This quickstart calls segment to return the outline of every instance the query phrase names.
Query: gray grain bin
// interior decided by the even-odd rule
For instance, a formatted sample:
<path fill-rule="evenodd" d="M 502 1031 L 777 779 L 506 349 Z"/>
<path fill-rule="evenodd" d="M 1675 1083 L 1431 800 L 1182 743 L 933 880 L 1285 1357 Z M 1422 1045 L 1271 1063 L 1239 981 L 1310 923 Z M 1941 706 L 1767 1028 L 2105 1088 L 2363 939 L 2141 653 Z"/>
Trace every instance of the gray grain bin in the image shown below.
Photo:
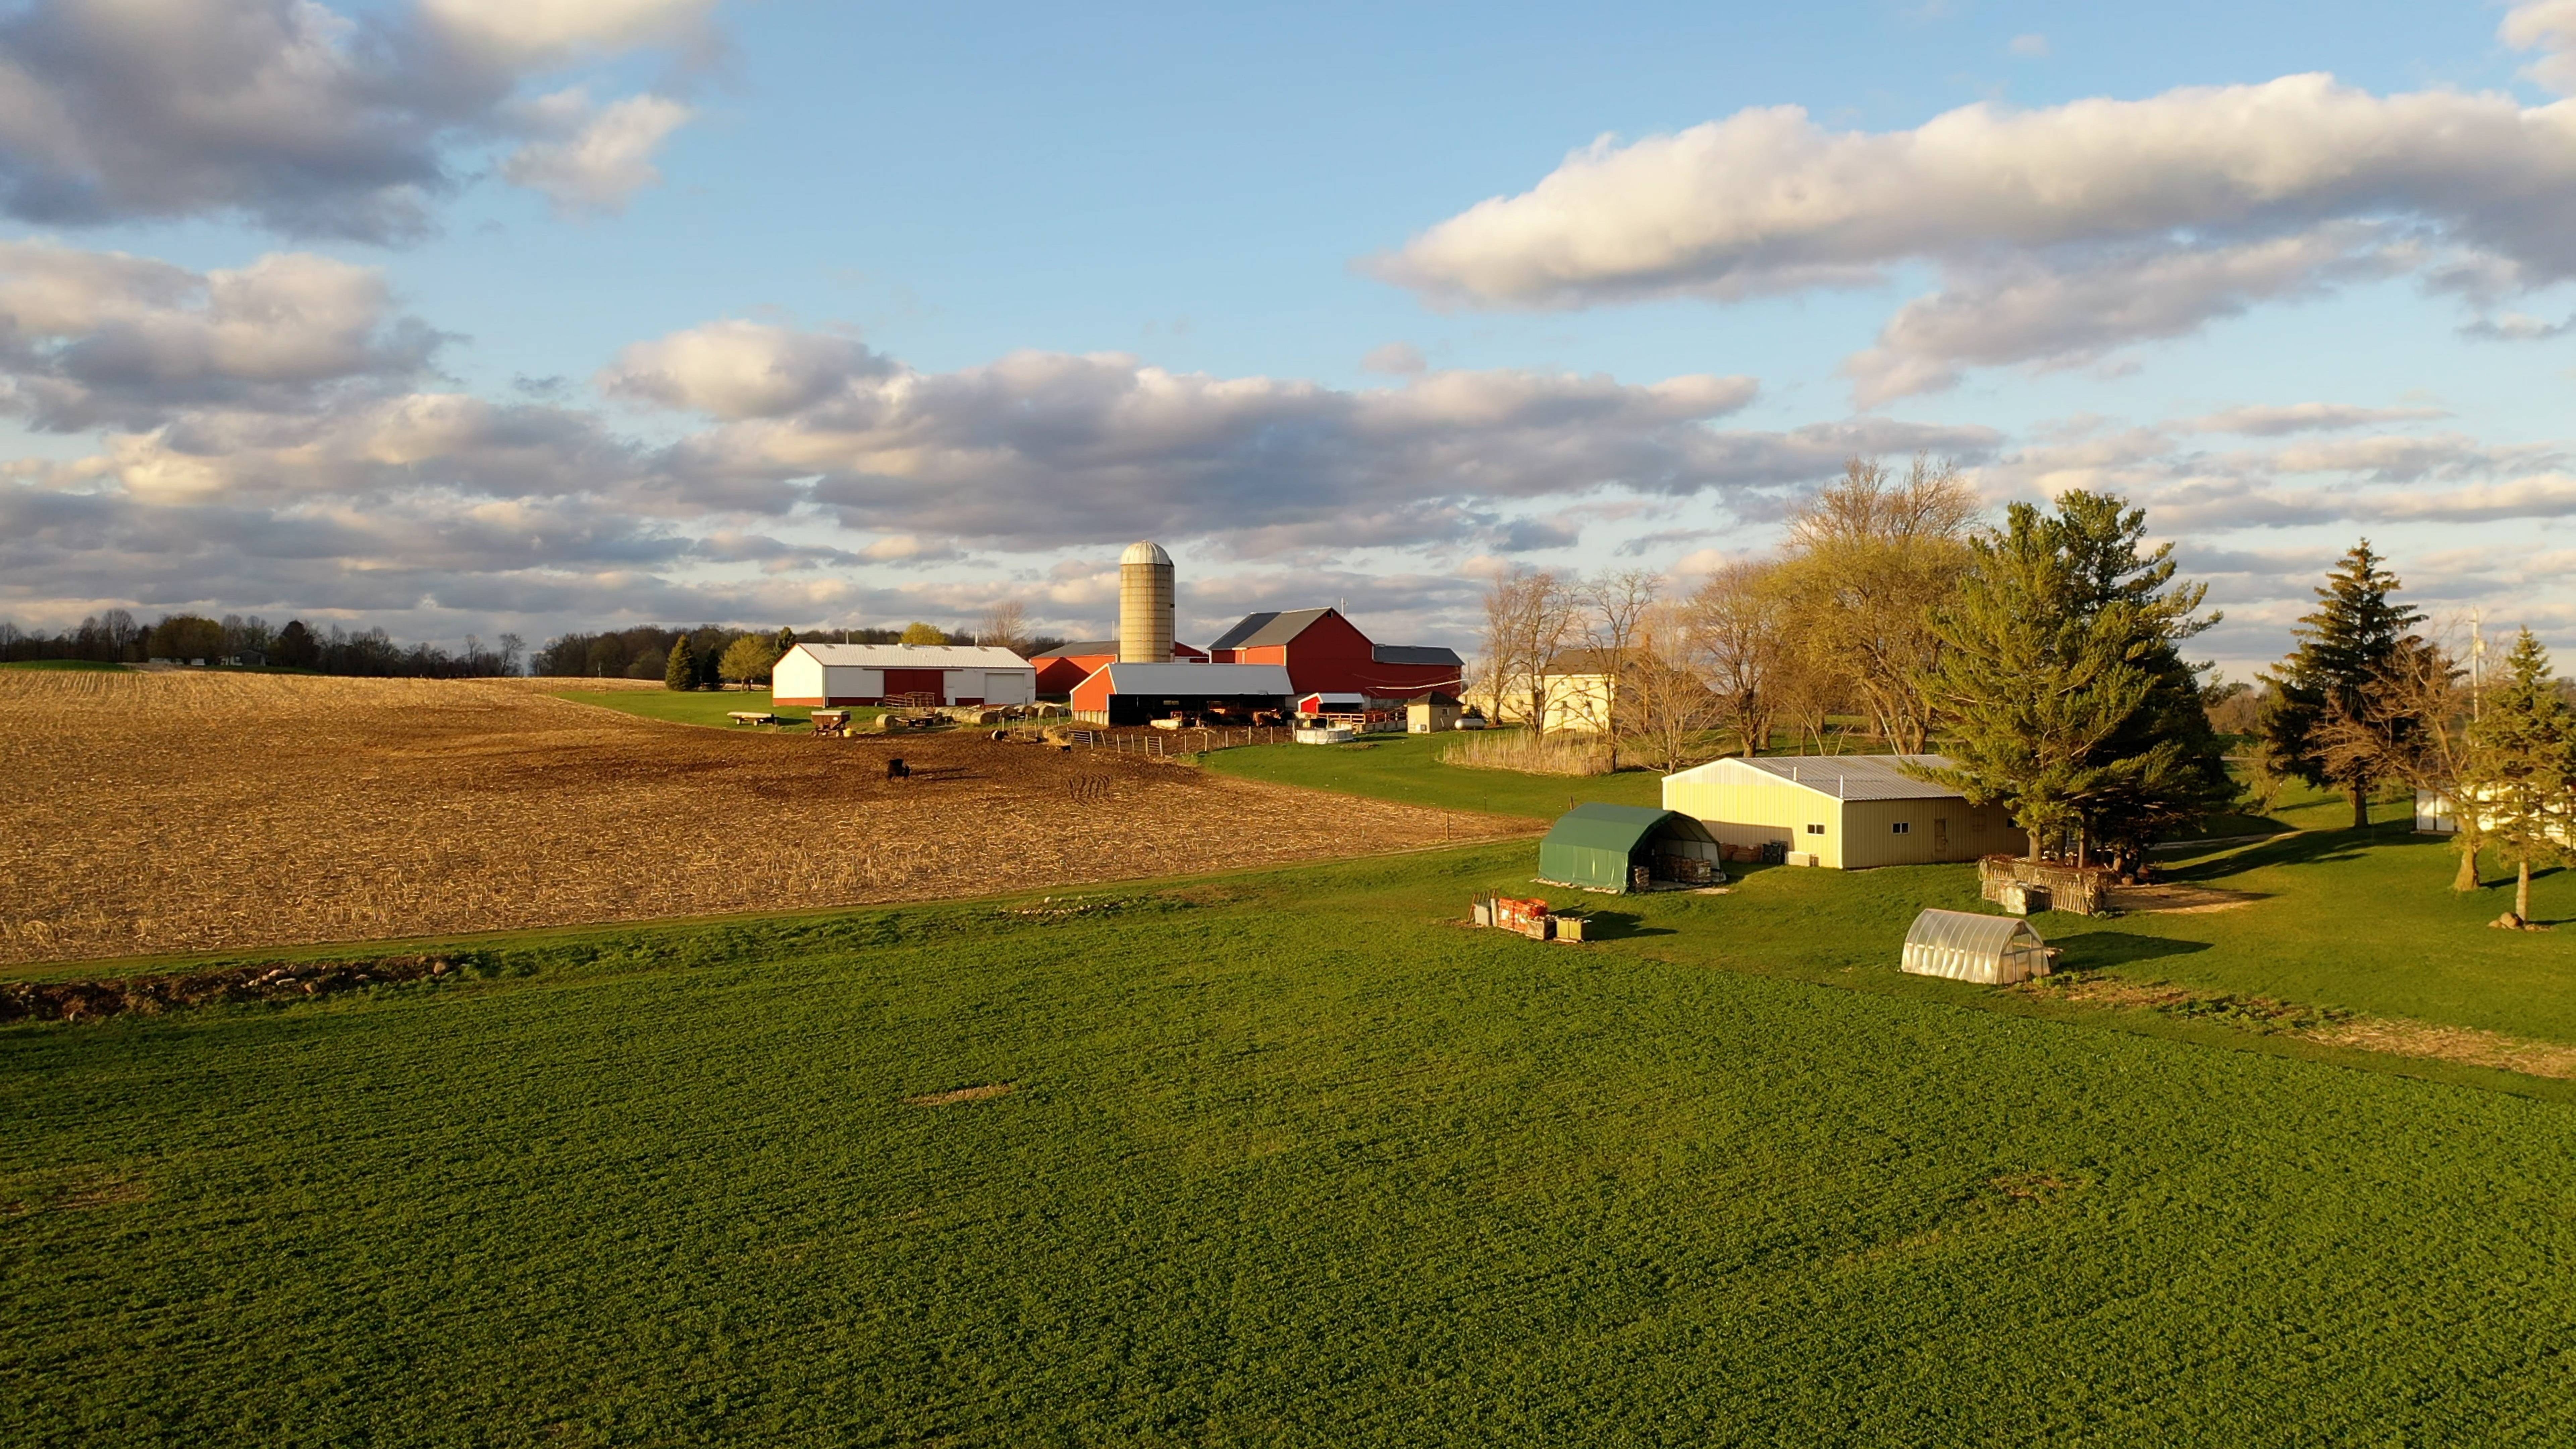
<path fill-rule="evenodd" d="M 1926 908 L 1910 928 L 1903 946 L 1902 971 L 1984 984 L 2011 984 L 2050 973 L 2049 953 L 2043 941 L 2024 919 Z"/>

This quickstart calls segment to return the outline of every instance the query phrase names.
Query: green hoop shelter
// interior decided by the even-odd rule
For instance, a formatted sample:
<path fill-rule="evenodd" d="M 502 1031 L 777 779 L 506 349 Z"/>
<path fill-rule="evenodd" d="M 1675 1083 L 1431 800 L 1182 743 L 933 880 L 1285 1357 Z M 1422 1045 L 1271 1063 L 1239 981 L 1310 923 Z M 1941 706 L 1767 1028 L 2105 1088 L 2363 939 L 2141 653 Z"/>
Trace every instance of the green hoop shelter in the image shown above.
<path fill-rule="evenodd" d="M 1674 860 L 1721 861 L 1719 842 L 1701 822 L 1689 816 L 1661 808 L 1588 803 L 1569 811 L 1556 822 L 1540 844 L 1539 875 L 1546 881 L 1597 890 L 1626 891 L 1633 889 L 1637 870 L 1646 869 L 1650 878 L 1674 878 L 1666 865 Z"/>

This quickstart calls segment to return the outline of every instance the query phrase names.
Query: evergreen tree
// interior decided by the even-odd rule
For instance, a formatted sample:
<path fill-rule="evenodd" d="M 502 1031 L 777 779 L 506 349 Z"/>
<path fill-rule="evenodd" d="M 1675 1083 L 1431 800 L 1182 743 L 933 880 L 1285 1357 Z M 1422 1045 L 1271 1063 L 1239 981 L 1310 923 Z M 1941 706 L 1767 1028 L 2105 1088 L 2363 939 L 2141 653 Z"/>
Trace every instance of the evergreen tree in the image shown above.
<path fill-rule="evenodd" d="M 2226 767 L 2224 743 L 2209 717 L 2198 668 L 2183 658 L 2180 645 L 2218 622 L 2221 616 L 2196 614 L 2206 595 L 2206 585 L 2173 583 L 2177 568 L 2169 541 L 2144 554 L 2145 514 L 2113 496 L 2072 489 L 2059 497 L 2055 537 L 2069 559 L 2077 588 L 2068 605 L 2080 616 L 2106 614 L 2118 607 L 2134 611 L 2128 657 L 2151 680 L 2144 700 L 2103 748 L 2109 758 L 2137 762 L 2098 798 L 2088 817 L 2088 833 L 2131 874 L 2143 868 L 2148 847 L 2231 805 L 2237 789 Z"/>
<path fill-rule="evenodd" d="M 2532 866 L 2568 859 L 2576 827 L 2576 719 L 2551 677 L 2548 655 L 2527 628 L 2506 661 L 2506 680 L 2486 693 L 2478 720 L 2471 726 L 2472 798 L 2454 802 L 2464 818 L 2473 811 L 2483 818 L 2485 839 L 2517 861 L 2516 917 L 2529 921 Z"/>
<path fill-rule="evenodd" d="M 2369 796 L 2380 775 L 2366 757 L 2327 758 L 2325 740 L 2329 725 L 2386 716 L 2385 676 L 2402 649 L 2416 642 L 2410 631 L 2424 616 L 2390 599 L 2401 584 L 2364 539 L 2349 552 L 2316 592 L 2321 607 L 2303 618 L 2293 633 L 2299 645 L 2267 679 L 2276 693 L 2261 722 L 2261 731 L 2278 759 L 2310 785 L 2342 789 L 2351 800 L 2356 830 L 2369 826 Z"/>
<path fill-rule="evenodd" d="M 689 691 L 698 688 L 700 666 L 688 635 L 682 634 L 674 643 L 668 656 L 664 677 L 666 688 L 675 691 Z"/>
<path fill-rule="evenodd" d="M 771 655 L 773 660 L 782 657 L 799 643 L 795 630 L 791 627 L 782 627 L 771 642 Z"/>
<path fill-rule="evenodd" d="M 1980 804 L 2002 804 L 2028 834 L 2031 860 L 2041 859 L 2055 842 L 2077 835 L 2097 801 L 2135 776 L 2138 767 L 2103 750 L 2148 698 L 2154 679 L 2129 658 L 2138 606 L 2125 598 L 2088 612 L 2077 603 L 2088 593 L 2076 556 L 2062 544 L 2058 523 L 2030 504 L 2014 504 L 2002 533 L 1973 539 L 1973 560 L 1950 605 L 1934 614 L 1932 626 L 1945 648 L 1920 683 L 1936 709 L 1951 767 L 1919 772 Z"/>
<path fill-rule="evenodd" d="M 2034 860 L 2054 841 L 2073 836 L 2080 856 L 2101 845 L 2133 869 L 2150 843 L 2225 804 L 2233 795 L 2220 744 L 2201 706 L 2197 670 L 2181 658 L 2178 644 L 2216 621 L 2194 616 L 2206 590 L 2200 585 L 2174 586 L 2170 544 L 2143 555 L 2144 514 L 2114 497 L 2077 491 L 2061 496 L 2054 517 L 2026 503 L 2011 508 L 2004 531 L 1975 540 L 1972 570 L 1934 626 L 1946 647 L 1923 683 L 1939 709 L 1952 769 L 1922 771 L 1979 803 L 2002 803 L 2030 835 Z"/>

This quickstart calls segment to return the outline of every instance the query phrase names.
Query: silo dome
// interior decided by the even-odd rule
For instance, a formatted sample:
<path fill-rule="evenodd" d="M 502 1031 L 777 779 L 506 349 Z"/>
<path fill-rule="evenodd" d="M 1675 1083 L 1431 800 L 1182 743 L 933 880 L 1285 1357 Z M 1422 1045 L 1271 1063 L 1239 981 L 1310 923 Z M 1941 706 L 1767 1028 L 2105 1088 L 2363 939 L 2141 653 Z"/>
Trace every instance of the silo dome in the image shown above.
<path fill-rule="evenodd" d="M 1172 660 L 1175 610 L 1175 571 L 1168 554 L 1156 543 L 1139 541 L 1125 550 L 1120 563 L 1119 619 L 1117 635 L 1118 663 L 1166 663 Z"/>

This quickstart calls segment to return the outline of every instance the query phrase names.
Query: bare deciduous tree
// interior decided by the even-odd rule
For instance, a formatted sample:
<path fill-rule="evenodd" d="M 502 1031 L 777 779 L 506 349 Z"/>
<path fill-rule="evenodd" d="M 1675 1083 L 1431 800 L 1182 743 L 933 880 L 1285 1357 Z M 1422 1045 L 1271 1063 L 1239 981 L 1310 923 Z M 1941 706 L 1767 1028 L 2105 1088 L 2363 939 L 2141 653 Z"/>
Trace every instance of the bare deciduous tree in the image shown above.
<path fill-rule="evenodd" d="M 1784 687 L 1789 683 L 1791 642 L 1781 596 L 1779 565 L 1769 562 L 1739 559 L 1720 568 L 1693 595 L 1690 606 L 1691 653 L 1699 667 L 1705 671 L 1725 723 L 1734 732 L 1741 752 L 1749 758 L 1767 748 L 1774 721 L 1782 710 Z"/>
<path fill-rule="evenodd" d="M 1487 592 L 1483 647 L 1485 672 L 1499 721 L 1505 699 L 1516 693 L 1526 698 L 1532 733 L 1545 733 L 1549 668 L 1574 629 L 1575 601 L 1570 591 L 1551 573 L 1520 570 L 1495 580 Z"/>
<path fill-rule="evenodd" d="M 2355 711 L 2336 711 L 2318 724 L 2312 737 L 2318 758 L 2330 775 L 2401 781 L 2413 790 L 2442 795 L 2450 799 L 2458 826 L 2453 841 L 2460 857 L 2452 888 L 2463 893 L 2478 890 L 2477 860 L 2484 842 L 2482 813 L 2476 808 L 2475 760 L 2467 727 L 2475 704 L 2453 639 L 2407 637 L 2375 673 L 2376 683 Z"/>
<path fill-rule="evenodd" d="M 1016 653 L 1025 653 L 1029 635 L 1027 610 L 1024 604 L 1015 598 L 994 603 L 984 611 L 976 626 L 976 639 L 979 644 L 1007 648 Z"/>
<path fill-rule="evenodd" d="M 1694 747 L 1719 716 L 1720 702 L 1696 669 L 1693 612 L 1686 604 L 1664 603 L 1645 609 L 1634 622 L 1627 666 L 1618 682 L 1619 724 L 1637 742 L 1647 764 L 1666 774 L 1695 762 Z"/>

